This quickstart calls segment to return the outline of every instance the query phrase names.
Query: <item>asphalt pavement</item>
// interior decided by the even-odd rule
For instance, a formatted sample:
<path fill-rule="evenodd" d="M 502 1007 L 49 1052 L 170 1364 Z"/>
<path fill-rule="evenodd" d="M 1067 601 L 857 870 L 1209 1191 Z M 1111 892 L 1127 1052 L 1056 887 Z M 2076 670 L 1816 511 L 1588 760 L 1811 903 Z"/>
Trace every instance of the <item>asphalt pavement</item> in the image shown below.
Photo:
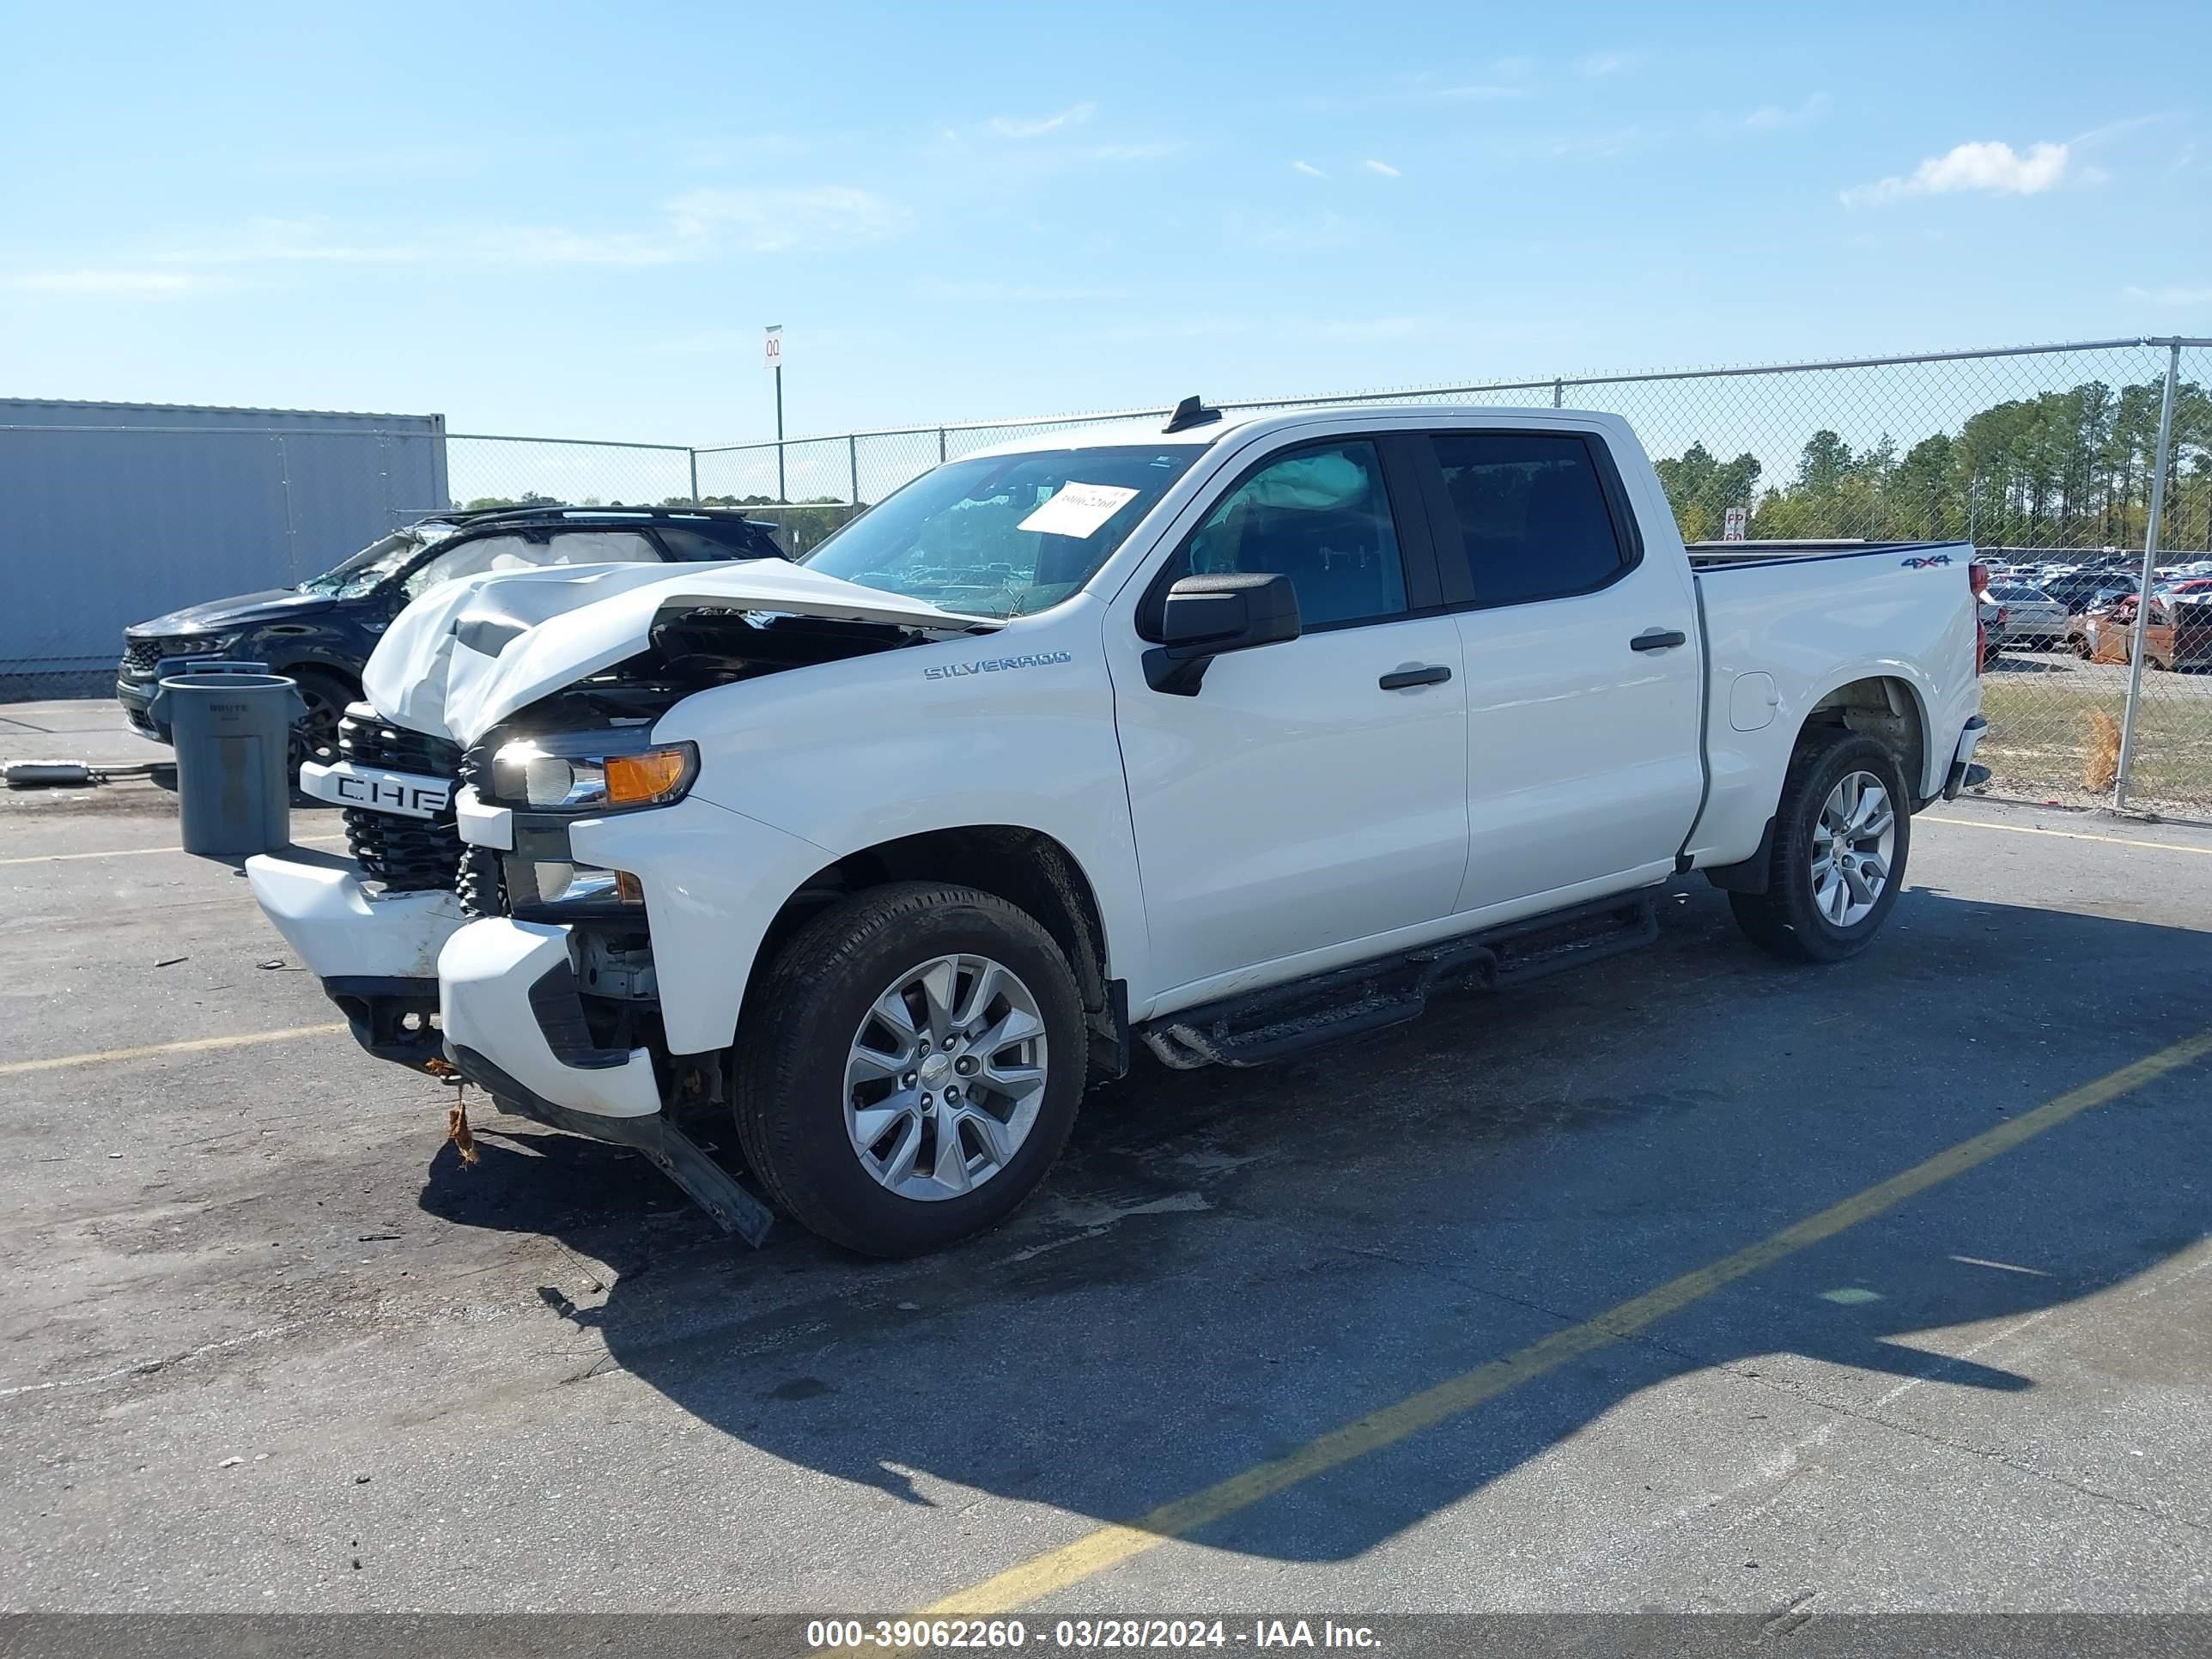
<path fill-rule="evenodd" d="M 0 1608 L 58 1611 L 665 1610 L 895 1613 L 934 1606 L 1043 1613 L 1725 1611 L 1810 1617 L 1893 1609 L 2212 1611 L 2212 831 L 1969 801 L 1914 822 L 1909 891 L 1871 951 L 1832 969 L 1788 969 L 1741 940 L 1721 897 L 1694 879 L 1668 897 L 1656 947 L 1508 993 L 1447 998 L 1415 1025 L 1268 1069 L 1172 1074 L 1149 1064 L 1087 1099 L 1071 1151 L 1040 1197 L 998 1232 L 921 1262 L 860 1262 L 784 1224 L 760 1253 L 726 1240 L 636 1157 L 505 1117 L 477 1116 L 482 1163 L 465 1168 L 445 1140 L 445 1089 L 359 1054 L 231 870 L 175 852 L 174 797 L 137 782 L 0 797 L 0 894 L 12 923 L 0 969 L 0 1262 L 9 1316 L 0 1328 Z M 0 759 L 122 745 L 103 703 L 0 708 Z M 301 810 L 295 834 L 331 844 L 332 815 Z"/>

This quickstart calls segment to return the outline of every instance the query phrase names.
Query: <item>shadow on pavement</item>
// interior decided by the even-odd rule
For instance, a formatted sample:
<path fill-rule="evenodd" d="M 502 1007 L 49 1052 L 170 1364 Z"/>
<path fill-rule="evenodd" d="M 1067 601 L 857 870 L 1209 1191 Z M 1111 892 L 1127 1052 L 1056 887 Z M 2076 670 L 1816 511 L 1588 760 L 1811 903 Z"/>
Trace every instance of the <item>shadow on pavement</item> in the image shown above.
<path fill-rule="evenodd" d="M 723 1243 L 645 1163 L 617 1150 L 538 1131 L 485 1140 L 482 1168 L 433 1165 L 422 1206 L 462 1225 L 550 1233 L 616 1270 L 601 1306 L 583 1279 L 543 1292 L 556 1313 L 600 1333 L 613 1360 L 707 1424 L 799 1466 L 927 1504 L 951 1485 L 1125 1522 L 1718 1259 L 2057 1095 L 2202 1029 L 2212 935 L 1914 890 L 1869 954 L 1835 969 L 1788 969 L 1739 941 L 1717 896 L 1698 888 L 1668 902 L 1668 935 L 1653 950 L 1516 993 L 1440 1002 L 1418 1025 L 1279 1068 L 1176 1074 L 1150 1066 L 1089 1098 L 1071 1151 L 1040 1198 L 1000 1232 L 915 1264 L 858 1262 L 784 1225 L 763 1253 Z M 1204 1534 L 1242 1551 L 1292 1560 L 1349 1558 L 1534 1458 L 1636 1393 L 1683 1373 L 1723 1366 L 1811 1390 L 1881 1395 L 1899 1379 L 2032 1402 L 2038 1377 L 1939 1350 L 1966 1346 L 1954 1332 L 2093 1297 L 2197 1243 L 2204 1230 L 2201 1068 L 2130 1094 L 1465 1416 L 1328 1476 L 1323 1500 L 1273 1499 Z"/>

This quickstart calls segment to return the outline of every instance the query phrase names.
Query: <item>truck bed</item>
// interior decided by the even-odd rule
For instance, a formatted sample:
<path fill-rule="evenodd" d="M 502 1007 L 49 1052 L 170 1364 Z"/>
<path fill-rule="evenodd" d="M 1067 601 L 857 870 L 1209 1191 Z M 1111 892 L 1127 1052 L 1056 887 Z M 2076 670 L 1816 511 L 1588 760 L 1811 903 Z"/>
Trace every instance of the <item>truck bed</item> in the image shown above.
<path fill-rule="evenodd" d="M 1978 707 L 1977 609 L 1968 575 L 1974 551 L 1967 542 L 1829 541 L 1702 543 L 1689 547 L 1707 646 L 1706 733 L 1711 788 L 1688 852 L 1700 862 L 1726 862 L 1757 846 L 1773 807 L 1771 780 L 1785 768 L 1792 743 L 1813 709 L 1827 701 L 1848 702 L 1874 720 L 1893 718 L 1919 762 L 1911 786 L 1923 799 L 1940 790 L 1958 733 Z"/>

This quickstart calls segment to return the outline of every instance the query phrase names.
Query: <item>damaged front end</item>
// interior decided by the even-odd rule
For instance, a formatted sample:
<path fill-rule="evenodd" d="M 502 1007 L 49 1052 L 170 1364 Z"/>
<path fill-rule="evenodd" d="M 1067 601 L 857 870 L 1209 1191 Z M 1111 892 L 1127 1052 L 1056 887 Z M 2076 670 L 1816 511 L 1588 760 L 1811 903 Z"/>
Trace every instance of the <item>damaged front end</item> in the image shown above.
<path fill-rule="evenodd" d="M 730 839 L 747 823 L 708 803 L 685 800 L 699 764 L 692 744 L 654 738 L 658 718 L 689 695 L 763 675 L 897 647 L 916 636 L 894 626 L 692 611 L 659 622 L 646 653 L 532 704 L 480 734 L 462 758 L 454 807 L 463 847 L 455 887 L 464 921 L 439 954 L 440 1026 L 445 1060 L 510 1110 L 554 1127 L 641 1149 L 722 1225 L 757 1243 L 769 1214 L 706 1150 L 726 1133 L 730 1051 L 671 1042 L 655 955 L 655 909 L 680 889 L 679 906 L 697 897 L 696 868 L 706 847 L 742 872 L 744 850 Z"/>
<path fill-rule="evenodd" d="M 340 720 L 336 762 L 303 768 L 302 791 L 341 805 L 349 859 L 299 850 L 249 859 L 246 870 L 257 902 L 343 1014 L 358 1044 L 378 1058 L 434 1074 L 442 1070 L 442 1040 L 437 1029 L 437 957 L 445 942 L 465 921 L 455 884 L 462 851 L 451 802 L 462 752 L 456 743 L 392 725 L 365 703 L 356 703 Z"/>
<path fill-rule="evenodd" d="M 350 860 L 294 852 L 248 861 L 255 897 L 342 1012 L 364 1050 L 414 1070 L 478 1084 L 507 1109 L 556 1127 L 641 1149 L 724 1225 L 757 1243 L 768 1215 L 680 1125 L 726 1123 L 729 1035 L 702 1036 L 695 1016 L 683 1042 L 672 1043 L 655 962 L 655 919 L 665 902 L 678 906 L 672 925 L 696 930 L 720 867 L 737 877 L 817 849 L 708 802 L 686 799 L 698 762 L 690 744 L 655 744 L 654 725 L 685 697 L 765 675 L 823 666 L 978 626 L 921 604 L 781 567 L 743 581 L 747 567 L 647 585 L 491 578 L 472 595 L 433 594 L 397 622 L 365 677 L 372 700 L 348 711 L 338 762 L 313 792 L 345 806 Z"/>

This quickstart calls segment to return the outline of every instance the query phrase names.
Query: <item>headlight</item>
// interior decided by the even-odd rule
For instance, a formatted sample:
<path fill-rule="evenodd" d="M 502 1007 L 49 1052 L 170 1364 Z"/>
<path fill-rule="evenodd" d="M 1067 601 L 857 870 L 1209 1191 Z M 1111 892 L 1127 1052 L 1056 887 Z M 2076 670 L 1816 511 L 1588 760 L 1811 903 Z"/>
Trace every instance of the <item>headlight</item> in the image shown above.
<path fill-rule="evenodd" d="M 644 894 L 638 878 L 630 872 L 577 865 L 564 861 L 536 861 L 532 867 L 536 902 L 547 905 L 595 906 L 642 905 Z"/>
<path fill-rule="evenodd" d="M 216 655 L 230 650 L 243 635 L 234 631 L 230 635 L 196 636 L 177 636 L 166 639 L 162 643 L 163 654 L 173 657 L 187 656 L 201 657 Z"/>
<path fill-rule="evenodd" d="M 501 746 L 494 756 L 493 784 L 496 799 L 538 810 L 568 812 L 634 808 L 667 804 L 681 798 L 690 785 L 697 768 L 697 749 L 690 743 L 625 750 L 605 733 L 514 740 Z"/>

